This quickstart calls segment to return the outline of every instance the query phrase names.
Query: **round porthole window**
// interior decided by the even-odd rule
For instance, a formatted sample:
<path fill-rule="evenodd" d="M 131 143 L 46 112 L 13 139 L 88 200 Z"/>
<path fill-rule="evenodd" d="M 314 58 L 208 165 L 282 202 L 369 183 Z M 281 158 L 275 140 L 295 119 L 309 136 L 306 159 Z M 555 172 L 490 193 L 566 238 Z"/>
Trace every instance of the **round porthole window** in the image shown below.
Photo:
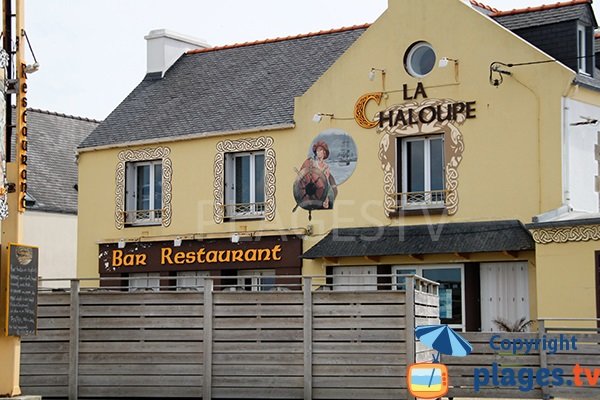
<path fill-rule="evenodd" d="M 420 41 L 422 42 L 417 42 L 410 46 L 405 55 L 405 67 L 408 73 L 413 76 L 419 78 L 423 77 L 432 71 L 435 66 L 436 60 L 436 55 L 432 47 L 429 43 Z"/>

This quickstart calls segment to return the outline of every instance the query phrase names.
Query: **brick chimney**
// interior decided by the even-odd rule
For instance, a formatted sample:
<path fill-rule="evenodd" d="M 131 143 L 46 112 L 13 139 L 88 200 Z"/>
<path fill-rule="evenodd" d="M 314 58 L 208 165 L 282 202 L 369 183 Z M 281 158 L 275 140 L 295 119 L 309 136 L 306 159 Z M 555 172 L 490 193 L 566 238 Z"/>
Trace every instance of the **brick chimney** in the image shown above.
<path fill-rule="evenodd" d="M 147 75 L 160 79 L 164 76 L 166 72 L 179 58 L 182 54 L 191 49 L 207 48 L 211 47 L 204 40 L 195 38 L 164 29 L 151 30 L 148 35 L 144 36 L 147 41 Z"/>

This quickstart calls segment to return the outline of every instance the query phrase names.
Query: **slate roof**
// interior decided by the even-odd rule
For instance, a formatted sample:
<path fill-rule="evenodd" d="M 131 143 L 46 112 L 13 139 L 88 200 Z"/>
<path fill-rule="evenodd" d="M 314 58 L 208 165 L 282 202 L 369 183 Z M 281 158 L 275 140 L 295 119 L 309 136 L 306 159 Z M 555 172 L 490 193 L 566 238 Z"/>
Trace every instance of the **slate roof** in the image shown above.
<path fill-rule="evenodd" d="M 575 0 L 566 2 L 515 10 L 497 12 L 490 15 L 496 21 L 508 29 L 513 31 L 520 29 L 533 27 L 574 20 L 580 20 L 590 25 L 597 26 L 596 22 L 593 18 L 593 14 L 589 0 Z"/>
<path fill-rule="evenodd" d="M 34 109 L 28 109 L 27 119 L 28 133 L 28 194 L 36 200 L 35 205 L 27 208 L 32 210 L 72 214 L 77 214 L 77 191 L 74 187 L 77 183 L 77 177 L 76 150 L 78 145 L 93 129 L 97 127 L 100 121 Z M 13 142 L 12 151 L 12 158 L 16 157 Z M 13 122 L 16 114 L 13 111 Z"/>
<path fill-rule="evenodd" d="M 301 96 L 358 38 L 366 30 L 367 24 L 348 28 L 288 38 L 230 46 L 185 54 L 167 71 L 163 79 L 153 79 L 147 76 L 119 106 L 81 143 L 80 148 L 85 148 L 213 132 L 224 132 L 293 123 L 294 97 Z"/>
<path fill-rule="evenodd" d="M 335 229 L 310 249 L 303 254 L 303 258 L 312 259 L 326 257 L 380 256 L 395 255 L 413 255 L 488 252 L 533 250 L 535 246 L 534 242 L 529 232 L 520 221 L 516 220 L 503 221 L 479 222 L 389 227 L 372 227 Z"/>

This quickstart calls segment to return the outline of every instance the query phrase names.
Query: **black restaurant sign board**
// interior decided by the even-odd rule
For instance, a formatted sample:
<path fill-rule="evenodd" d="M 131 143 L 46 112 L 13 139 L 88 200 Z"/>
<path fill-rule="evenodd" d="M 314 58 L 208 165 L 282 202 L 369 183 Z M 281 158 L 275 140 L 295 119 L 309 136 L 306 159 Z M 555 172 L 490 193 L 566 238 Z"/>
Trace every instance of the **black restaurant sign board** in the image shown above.
<path fill-rule="evenodd" d="M 31 335 L 36 333 L 38 281 L 38 273 L 39 255 L 37 247 L 9 244 L 9 279 L 8 302 L 8 316 L 7 320 L 9 336 L 14 336 Z"/>

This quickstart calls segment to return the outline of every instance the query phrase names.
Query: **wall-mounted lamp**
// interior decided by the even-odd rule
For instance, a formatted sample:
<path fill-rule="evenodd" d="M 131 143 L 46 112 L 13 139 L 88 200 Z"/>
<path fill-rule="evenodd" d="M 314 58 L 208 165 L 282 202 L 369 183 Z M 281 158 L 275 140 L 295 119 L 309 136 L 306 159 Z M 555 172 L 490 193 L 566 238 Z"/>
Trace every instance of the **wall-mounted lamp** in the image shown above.
<path fill-rule="evenodd" d="M 173 242 L 173 246 L 176 247 L 180 247 L 182 243 L 182 238 L 180 237 L 176 237 Z"/>
<path fill-rule="evenodd" d="M 238 243 L 240 239 L 240 235 L 238 233 L 234 233 L 231 237 L 231 242 L 234 243 Z"/>
<path fill-rule="evenodd" d="M 456 59 L 449 58 L 445 57 L 443 57 L 439 60 L 438 65 L 439 68 L 443 68 L 447 67 L 450 61 L 453 61 L 455 65 L 458 64 L 458 60 Z"/>
<path fill-rule="evenodd" d="M 319 123 L 322 121 L 322 117 L 326 116 L 332 118 L 333 118 L 334 115 L 331 113 L 317 113 L 313 115 L 312 121 L 315 123 Z"/>
<path fill-rule="evenodd" d="M 119 249 L 123 249 L 124 248 L 126 243 L 124 239 L 120 239 L 117 244 Z"/>
<path fill-rule="evenodd" d="M 40 66 L 39 63 L 35 62 L 36 63 L 26 65 L 24 69 L 25 73 L 30 74 L 38 71 Z"/>
<path fill-rule="evenodd" d="M 385 69 L 373 68 L 372 67 L 368 75 L 369 80 L 372 81 L 375 79 L 375 71 L 377 71 L 381 72 L 383 78 L 383 75 L 384 77 L 386 73 Z"/>

